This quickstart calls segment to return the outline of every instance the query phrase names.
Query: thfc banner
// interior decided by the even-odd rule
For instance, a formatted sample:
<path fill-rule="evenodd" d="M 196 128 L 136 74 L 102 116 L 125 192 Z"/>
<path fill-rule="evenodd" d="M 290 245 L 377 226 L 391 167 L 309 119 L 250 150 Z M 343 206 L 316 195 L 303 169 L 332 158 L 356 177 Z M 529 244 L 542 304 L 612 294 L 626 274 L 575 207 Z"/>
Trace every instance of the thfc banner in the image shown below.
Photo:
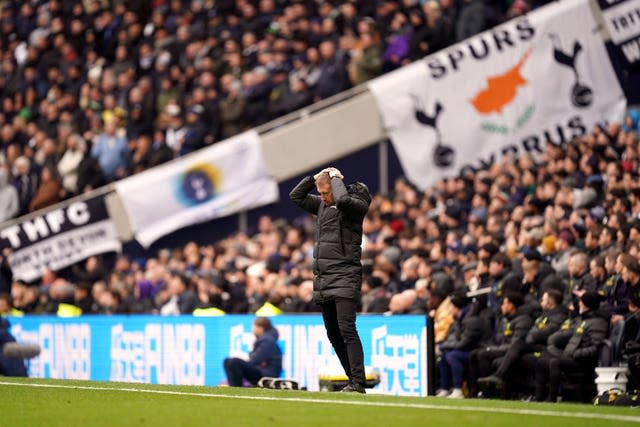
<path fill-rule="evenodd" d="M 489 165 L 505 154 L 524 151 L 535 153 L 542 151 L 546 143 L 563 144 L 578 136 L 585 135 L 598 122 L 604 120 L 621 120 L 626 106 L 626 101 L 611 64 L 589 5 L 589 0 L 564 0 L 549 5 L 431 55 L 422 60 L 373 81 L 369 85 L 378 105 L 384 125 L 409 179 L 423 189 L 445 177 L 452 176 L 467 168 L 476 169 Z"/>
<path fill-rule="evenodd" d="M 74 202 L 68 205 L 4 228 L 0 232 L 0 247 L 3 251 L 8 248 L 12 251 L 8 259 L 14 278 L 30 282 L 39 278 L 47 269 L 58 270 L 69 266 L 90 256 L 113 251 L 121 252 L 121 243 L 114 225 L 108 214 L 103 195 L 85 200 Z"/>
<path fill-rule="evenodd" d="M 603 17 L 611 37 L 611 41 L 621 52 L 628 66 L 636 66 L 640 65 L 640 0 L 599 0 L 599 2 Z"/>
<path fill-rule="evenodd" d="M 60 318 L 48 316 L 30 316 L 11 318 L 11 331 L 19 342 L 40 344 L 42 350 L 39 356 L 29 361 L 29 377 L 168 384 L 216 386 L 227 382 L 222 363 L 226 357 L 247 358 L 255 339 L 252 331 L 253 315 L 229 315 L 208 318 L 188 316 L 113 315 L 115 316 L 83 316 L 75 318 Z M 357 318 L 357 325 L 363 345 L 367 370 L 380 372 L 380 383 L 373 391 L 385 394 L 415 396 L 427 396 L 427 362 L 426 317 L 417 315 L 364 315 Z M 283 351 L 283 377 L 292 378 L 310 390 L 319 390 L 320 374 L 336 375 L 344 373 L 328 339 L 321 315 L 283 315 L 270 318 L 279 333 L 278 343 Z"/>
<path fill-rule="evenodd" d="M 144 247 L 148 247 L 159 238 L 178 229 L 278 201 L 278 183 L 269 175 L 263 158 L 258 134 L 254 131 L 249 131 L 164 165 L 120 181 L 116 183 L 116 191 L 123 202 L 137 239 Z"/>

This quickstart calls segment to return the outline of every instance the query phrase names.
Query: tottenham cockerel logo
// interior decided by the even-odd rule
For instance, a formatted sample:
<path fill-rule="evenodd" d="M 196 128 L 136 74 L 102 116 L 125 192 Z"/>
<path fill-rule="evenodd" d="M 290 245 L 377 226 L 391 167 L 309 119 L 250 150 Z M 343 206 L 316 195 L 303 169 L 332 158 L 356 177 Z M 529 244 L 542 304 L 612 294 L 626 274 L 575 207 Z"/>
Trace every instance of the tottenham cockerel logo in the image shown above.
<path fill-rule="evenodd" d="M 433 161 L 435 165 L 441 168 L 448 168 L 453 164 L 455 156 L 455 152 L 453 148 L 442 143 L 441 134 L 438 128 L 438 118 L 444 110 L 444 106 L 438 101 L 435 103 L 433 115 L 428 115 L 423 106 L 421 101 L 418 96 L 412 94 L 411 96 L 414 104 L 414 118 L 421 124 L 428 127 L 433 128 L 436 134 L 436 145 L 433 151 Z"/>

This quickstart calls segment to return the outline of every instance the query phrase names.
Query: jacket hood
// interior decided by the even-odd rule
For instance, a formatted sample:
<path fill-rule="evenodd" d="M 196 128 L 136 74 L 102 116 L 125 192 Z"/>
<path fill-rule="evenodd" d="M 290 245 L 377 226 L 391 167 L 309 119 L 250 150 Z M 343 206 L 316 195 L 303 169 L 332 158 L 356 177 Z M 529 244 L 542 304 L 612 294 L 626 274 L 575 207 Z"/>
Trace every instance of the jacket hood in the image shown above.
<path fill-rule="evenodd" d="M 369 205 L 371 202 L 372 198 L 369 191 L 368 187 L 364 183 L 360 182 L 355 182 L 357 183 L 350 184 L 347 189 L 348 193 L 353 195 L 363 200 Z"/>
<path fill-rule="evenodd" d="M 277 341 L 279 337 L 279 334 L 277 328 L 273 327 L 273 328 L 266 331 L 263 337 L 270 337 Z"/>

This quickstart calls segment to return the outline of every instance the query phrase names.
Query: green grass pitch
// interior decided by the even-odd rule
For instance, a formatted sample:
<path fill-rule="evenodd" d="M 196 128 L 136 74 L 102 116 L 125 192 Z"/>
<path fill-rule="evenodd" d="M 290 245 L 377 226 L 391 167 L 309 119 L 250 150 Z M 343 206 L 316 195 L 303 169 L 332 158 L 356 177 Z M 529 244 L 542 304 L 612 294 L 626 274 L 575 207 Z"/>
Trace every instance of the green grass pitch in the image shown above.
<path fill-rule="evenodd" d="M 476 426 L 545 426 L 579 427 L 594 426 L 640 426 L 640 409 L 566 404 L 550 404 L 489 400 L 466 400 L 454 401 L 444 398 L 418 398 L 295 391 L 288 391 L 218 387 L 172 386 L 80 381 L 6 378 L 0 376 L 0 427 L 77 426 L 97 427 L 128 426 L 178 427 L 219 426 L 323 426 L 382 426 L 389 427 L 422 426 L 455 427 Z"/>

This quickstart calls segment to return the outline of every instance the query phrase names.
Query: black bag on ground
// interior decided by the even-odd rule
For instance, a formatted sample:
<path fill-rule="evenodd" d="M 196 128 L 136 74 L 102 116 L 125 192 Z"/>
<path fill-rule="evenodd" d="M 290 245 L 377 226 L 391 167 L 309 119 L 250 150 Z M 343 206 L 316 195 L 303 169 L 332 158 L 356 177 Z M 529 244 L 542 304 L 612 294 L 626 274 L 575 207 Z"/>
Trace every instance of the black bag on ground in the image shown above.
<path fill-rule="evenodd" d="M 636 390 L 628 392 L 618 388 L 612 388 L 599 395 L 594 399 L 594 405 L 599 406 L 617 406 L 640 407 L 640 393 Z"/>

